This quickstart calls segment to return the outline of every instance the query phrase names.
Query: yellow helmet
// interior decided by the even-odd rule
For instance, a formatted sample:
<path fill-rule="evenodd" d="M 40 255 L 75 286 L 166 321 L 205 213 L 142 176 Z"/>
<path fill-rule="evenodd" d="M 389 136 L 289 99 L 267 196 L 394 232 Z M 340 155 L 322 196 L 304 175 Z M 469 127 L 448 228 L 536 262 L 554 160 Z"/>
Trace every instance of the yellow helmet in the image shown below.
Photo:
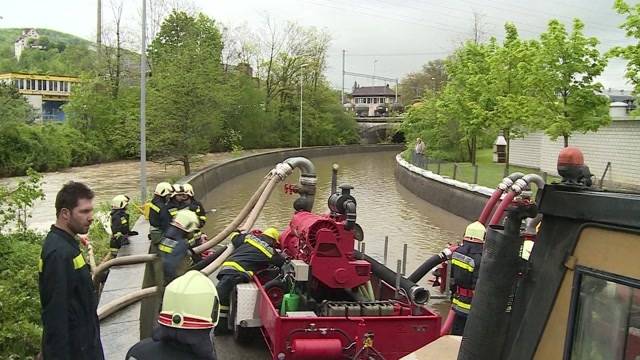
<path fill-rule="evenodd" d="M 209 329 L 215 327 L 219 316 L 219 298 L 216 288 L 211 280 L 199 271 L 191 270 L 169 283 L 165 289 L 163 300 L 162 309 L 158 318 L 158 323 L 165 326 L 181 329 Z"/>
<path fill-rule="evenodd" d="M 154 194 L 163 197 L 172 194 L 173 190 L 173 188 L 171 184 L 167 182 L 162 182 L 158 183 L 155 189 Z"/>
<path fill-rule="evenodd" d="M 477 221 L 467 226 L 464 236 L 464 240 L 468 241 L 475 242 L 483 243 L 486 230 L 484 225 L 478 221 Z"/>
<path fill-rule="evenodd" d="M 279 242 L 280 234 L 278 230 L 272 227 L 268 228 L 269 229 L 264 230 L 262 234 L 267 236 L 273 239 L 277 242 Z"/>
<path fill-rule="evenodd" d="M 192 185 L 188 183 L 184 183 L 186 184 L 182 184 L 183 190 L 185 193 L 191 197 L 194 197 L 194 190 Z"/>
<path fill-rule="evenodd" d="M 192 233 L 199 228 L 199 219 L 196 213 L 186 208 L 178 211 L 177 212 L 173 220 L 172 224 L 188 233 Z"/>
<path fill-rule="evenodd" d="M 117 195 L 112 199 L 111 204 L 112 209 L 124 209 L 128 204 L 130 200 L 128 196 L 124 195 Z"/>

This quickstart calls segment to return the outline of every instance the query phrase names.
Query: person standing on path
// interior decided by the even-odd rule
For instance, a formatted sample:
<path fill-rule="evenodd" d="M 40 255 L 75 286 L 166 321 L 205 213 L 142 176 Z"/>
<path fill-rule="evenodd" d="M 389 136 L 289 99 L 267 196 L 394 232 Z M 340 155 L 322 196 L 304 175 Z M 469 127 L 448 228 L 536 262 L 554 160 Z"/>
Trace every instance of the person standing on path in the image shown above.
<path fill-rule="evenodd" d="M 99 320 L 97 314 L 97 300 L 91 277 L 90 270 L 83 257 L 76 235 L 87 233 L 93 220 L 93 203 L 94 193 L 89 187 L 82 183 L 72 181 L 64 185 L 57 195 L 55 204 L 56 212 L 56 221 L 44 240 L 38 266 L 41 309 L 41 318 L 43 327 L 42 354 L 44 360 L 61 359 L 80 359 L 103 360 L 104 356 L 100 336 Z"/>

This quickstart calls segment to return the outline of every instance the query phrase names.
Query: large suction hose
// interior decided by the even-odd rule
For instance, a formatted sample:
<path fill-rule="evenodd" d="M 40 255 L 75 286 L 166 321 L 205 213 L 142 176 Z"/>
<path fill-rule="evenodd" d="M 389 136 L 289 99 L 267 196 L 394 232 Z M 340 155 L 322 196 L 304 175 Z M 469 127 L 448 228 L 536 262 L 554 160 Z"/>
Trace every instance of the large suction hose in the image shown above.
<path fill-rule="evenodd" d="M 243 223 L 238 229 L 242 231 L 246 231 L 251 229 L 255 223 L 258 217 L 275 187 L 280 180 L 278 177 L 273 177 L 270 181 L 265 189 L 259 198 L 251 212 L 247 217 Z"/>
<path fill-rule="evenodd" d="M 243 224 L 239 229 L 243 231 L 248 230 L 253 226 L 258 216 L 265 204 L 268 198 L 278 182 L 281 178 L 273 176 L 269 181 L 269 182 L 259 198 L 251 212 Z M 228 243 L 226 250 L 221 254 L 212 262 L 201 270 L 202 273 L 208 276 L 212 274 L 231 254 L 235 249 L 232 243 Z"/>
<path fill-rule="evenodd" d="M 145 298 L 150 297 L 154 295 L 159 292 L 160 288 L 156 286 L 151 287 L 139 290 L 119 298 L 101 307 L 97 311 L 98 317 L 100 321 L 105 319 L 116 312 L 132 304 Z"/>
<path fill-rule="evenodd" d="M 434 255 L 421 264 L 414 272 L 407 277 L 407 279 L 416 283 L 422 279 L 427 273 L 440 264 L 450 258 L 453 252 L 458 246 L 452 246 L 444 249 L 441 253 Z"/>
<path fill-rule="evenodd" d="M 539 175 L 535 174 L 528 174 L 517 180 L 514 183 L 511 187 L 511 191 L 505 197 L 498 208 L 495 212 L 489 224 L 489 225 L 493 225 L 498 224 L 503 215 L 505 210 L 511 203 L 513 198 L 529 187 L 529 183 L 535 183 L 539 190 L 543 188 L 545 184 L 544 180 Z"/>
<path fill-rule="evenodd" d="M 277 164 L 275 168 L 270 172 L 270 178 L 268 183 L 255 203 L 250 213 L 238 229 L 243 231 L 250 230 L 253 226 L 270 195 L 273 191 L 277 183 L 285 179 L 293 170 L 293 168 L 300 168 L 301 172 L 300 181 L 300 197 L 294 204 L 295 210 L 302 210 L 311 211 L 314 201 L 316 182 L 316 178 L 315 167 L 311 161 L 302 157 L 294 157 L 287 159 L 281 163 Z M 218 256 L 214 261 L 202 269 L 201 272 L 208 276 L 212 274 L 230 255 L 234 250 L 233 244 L 229 244 L 223 253 Z"/>
<path fill-rule="evenodd" d="M 479 217 L 478 221 L 484 225 L 489 218 L 493 209 L 503 193 L 509 189 L 517 179 L 523 178 L 524 174 L 520 172 L 515 172 L 504 178 L 493 193 L 490 198 L 485 205 Z"/>
<path fill-rule="evenodd" d="M 133 255 L 120 257 L 112 259 L 103 263 L 96 267 L 93 273 L 93 280 L 95 285 L 101 274 L 110 268 L 114 266 L 125 265 L 129 265 L 150 262 L 157 258 L 157 254 L 143 254 L 141 255 Z"/>
<path fill-rule="evenodd" d="M 235 231 L 253 208 L 269 182 L 271 177 L 268 174 L 264 181 L 230 224 L 214 237 L 206 242 L 194 248 L 193 250 L 197 255 L 223 241 L 231 232 Z"/>
<path fill-rule="evenodd" d="M 397 274 L 376 260 L 354 249 L 355 258 L 363 259 L 367 261 L 371 264 L 371 270 L 376 276 L 389 284 L 395 284 Z M 412 301 L 417 304 L 424 304 L 428 302 L 430 295 L 429 291 L 404 277 L 400 277 L 400 286 L 406 293 L 411 300 Z"/>
<path fill-rule="evenodd" d="M 521 242 L 520 237 L 520 226 L 523 218 L 536 216 L 537 208 L 532 204 L 524 206 L 519 206 L 508 211 L 505 226 L 491 225 L 487 233 L 479 276 L 474 292 L 470 314 L 467 320 L 458 359 L 462 360 L 491 359 L 500 359 L 502 349 L 507 332 L 509 316 L 506 312 L 520 266 L 519 254 Z"/>

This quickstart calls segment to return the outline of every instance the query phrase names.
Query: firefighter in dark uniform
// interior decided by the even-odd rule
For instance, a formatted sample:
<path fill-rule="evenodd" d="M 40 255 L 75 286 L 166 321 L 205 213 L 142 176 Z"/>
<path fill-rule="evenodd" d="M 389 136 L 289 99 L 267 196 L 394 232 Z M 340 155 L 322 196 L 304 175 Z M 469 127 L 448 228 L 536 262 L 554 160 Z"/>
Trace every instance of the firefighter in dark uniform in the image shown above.
<path fill-rule="evenodd" d="M 100 335 L 99 321 L 97 315 L 97 301 L 89 267 L 83 258 L 76 235 L 87 233 L 93 218 L 93 192 L 83 183 L 70 182 L 64 185 L 56 197 L 56 222 L 44 240 L 38 266 L 39 274 L 39 287 L 43 330 L 42 343 L 42 354 L 44 359 L 83 359 L 100 360 L 104 359 Z"/>
<path fill-rule="evenodd" d="M 159 253 L 162 259 L 165 283 L 170 282 L 178 276 L 182 275 L 186 270 L 191 252 L 188 244 L 193 235 L 199 228 L 199 220 L 196 214 L 192 211 L 188 209 L 183 209 L 178 211 L 163 236 L 158 247 Z"/>
<path fill-rule="evenodd" d="M 217 276 L 218 281 L 217 288 L 218 294 L 220 298 L 220 324 L 216 329 L 217 332 L 226 332 L 228 324 L 228 316 L 231 292 L 238 283 L 248 282 L 255 272 L 266 268 L 271 264 L 280 267 L 286 260 L 275 250 L 278 246 L 280 234 L 276 228 L 269 228 L 261 233 L 258 232 L 244 233 L 235 232 L 230 235 L 234 250 L 222 265 Z"/>
<path fill-rule="evenodd" d="M 184 202 L 189 209 L 195 212 L 198 217 L 199 221 L 199 230 L 203 228 L 206 223 L 207 219 L 206 212 L 201 202 L 195 199 L 194 194 L 193 188 L 191 184 L 186 183 L 182 185 L 185 194 L 189 197 Z M 197 231 L 194 235 L 193 239 L 190 244 L 191 248 L 202 243 L 204 239 L 201 231 Z"/>
<path fill-rule="evenodd" d="M 451 333 L 453 335 L 462 335 L 471 306 L 475 286 L 478 279 L 481 263 L 485 232 L 486 232 L 484 225 L 476 221 L 468 226 L 465 231 L 462 246 L 458 247 L 453 253 L 451 262 L 452 268 L 451 272 L 453 296 L 452 305 L 455 315 Z"/>
<path fill-rule="evenodd" d="M 158 318 L 159 326 L 154 329 L 152 337 L 142 340 L 132 347 L 125 356 L 125 360 L 172 360 L 193 359 L 216 360 L 215 348 L 211 336 L 211 329 L 215 327 L 218 319 L 219 303 L 217 292 L 215 287 L 210 279 L 198 271 L 192 270 L 174 280 L 166 287 L 163 298 L 162 309 Z"/>
<path fill-rule="evenodd" d="M 151 241 L 154 252 L 169 224 L 169 220 L 162 216 L 162 214 L 166 209 L 167 203 L 173 191 L 172 185 L 167 182 L 162 182 L 156 185 L 153 198 L 149 205 L 149 224 L 150 222 L 149 238 Z"/>
<path fill-rule="evenodd" d="M 111 257 L 115 258 L 121 246 L 129 244 L 129 236 L 137 235 L 138 233 L 130 230 L 129 216 L 127 212 L 127 207 L 130 200 L 128 196 L 124 195 L 117 195 L 112 200 L 112 209 L 110 214 L 111 222 L 111 230 L 112 234 L 110 242 L 110 249 Z"/>

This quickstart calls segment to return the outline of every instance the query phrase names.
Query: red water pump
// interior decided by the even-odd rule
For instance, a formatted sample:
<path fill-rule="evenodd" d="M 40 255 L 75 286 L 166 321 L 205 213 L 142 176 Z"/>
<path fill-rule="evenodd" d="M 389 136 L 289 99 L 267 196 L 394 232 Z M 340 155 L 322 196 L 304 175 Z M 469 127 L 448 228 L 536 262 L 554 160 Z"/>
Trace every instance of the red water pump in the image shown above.
<path fill-rule="evenodd" d="M 310 267 L 312 277 L 327 287 L 334 289 L 350 289 L 366 283 L 370 280 L 371 266 L 368 261 L 356 259 L 354 253 L 354 228 L 359 227 L 355 222 L 355 200 L 350 194 L 351 187 L 343 185 L 341 194 L 334 194 L 329 199 L 329 206 L 331 213 L 327 215 L 319 215 L 308 212 L 299 212 L 294 215 L 287 229 L 282 233 L 281 240 L 282 248 L 291 258 L 305 261 Z"/>

